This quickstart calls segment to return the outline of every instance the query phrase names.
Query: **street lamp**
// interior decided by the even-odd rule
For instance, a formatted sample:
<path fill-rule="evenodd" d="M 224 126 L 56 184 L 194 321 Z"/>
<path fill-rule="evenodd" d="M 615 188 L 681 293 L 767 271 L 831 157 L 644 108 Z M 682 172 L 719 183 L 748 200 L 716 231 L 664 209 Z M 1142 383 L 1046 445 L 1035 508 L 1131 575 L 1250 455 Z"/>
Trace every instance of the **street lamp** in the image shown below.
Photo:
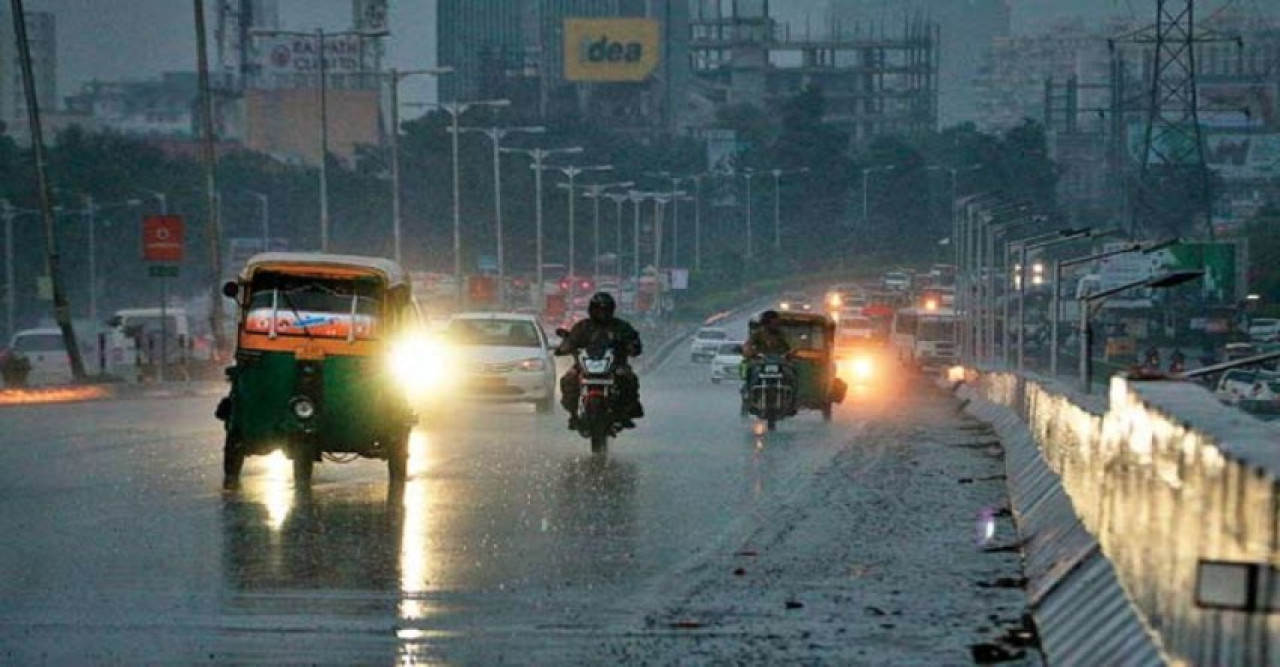
<path fill-rule="evenodd" d="M 546 158 L 556 155 L 570 155 L 582 153 L 583 149 L 579 147 L 570 147 L 557 149 L 544 149 L 540 148 L 526 149 L 502 148 L 501 152 L 511 154 L 521 154 L 530 157 L 533 161 L 532 167 L 535 177 L 535 195 L 536 201 L 535 212 L 536 228 L 535 232 L 536 258 L 536 293 L 537 303 L 533 305 L 540 313 L 545 308 L 543 253 L 543 212 L 542 183 L 543 163 Z"/>
<path fill-rule="evenodd" d="M 631 188 L 635 183 L 631 181 L 620 182 L 597 184 L 588 184 L 583 186 L 583 196 L 592 199 L 594 211 L 593 216 L 593 281 L 598 283 L 600 271 L 600 216 L 599 201 L 602 196 L 606 196 L 605 190 L 613 188 Z M 620 208 L 622 200 L 615 200 Z"/>
<path fill-rule="evenodd" d="M 743 173 L 746 184 L 746 259 L 751 260 L 753 256 L 752 211 L 752 180 L 755 175 L 754 171 L 750 169 L 746 169 Z"/>
<path fill-rule="evenodd" d="M 1122 254 L 1135 252 L 1152 253 L 1177 243 L 1179 239 L 1171 239 L 1158 243 L 1133 243 L 1107 251 L 1063 260 L 1055 260 L 1053 264 L 1053 289 L 1050 310 L 1050 375 L 1056 376 L 1058 372 L 1058 346 L 1061 309 L 1060 305 L 1062 273 L 1066 268 Z"/>
<path fill-rule="evenodd" d="M 774 193 L 774 248 L 775 252 L 780 252 L 780 180 L 783 175 L 791 175 L 808 173 L 811 170 L 807 167 L 793 170 L 774 169 L 770 172 L 774 179 L 775 190 Z"/>
<path fill-rule="evenodd" d="M 159 205 L 161 215 L 168 215 L 168 201 L 166 193 L 160 191 L 143 188 L 135 188 L 140 192 L 148 195 L 156 199 Z"/>
<path fill-rule="evenodd" d="M 428 103 L 422 105 L 444 111 L 450 114 L 452 124 L 450 130 L 452 137 L 452 174 L 453 196 L 453 238 L 454 274 L 457 285 L 459 300 L 461 300 L 462 280 L 461 236 L 460 205 L 459 143 L 459 117 L 473 107 L 482 106 L 497 108 L 508 107 L 512 103 L 508 99 L 493 99 L 462 102 Z"/>
<path fill-rule="evenodd" d="M 1082 381 L 1082 390 L 1086 395 L 1092 392 L 1092 335 L 1091 318 L 1092 310 L 1108 298 L 1124 291 L 1140 288 L 1160 289 L 1173 287 L 1200 278 L 1204 275 L 1204 270 L 1183 270 L 1171 272 L 1124 284 L 1093 294 L 1078 297 L 1080 309 L 1080 373 Z"/>
<path fill-rule="evenodd" d="M 116 203 L 102 204 L 96 204 L 91 196 L 84 195 L 85 207 L 80 213 L 84 216 L 87 226 L 88 236 L 89 318 L 96 322 L 98 318 L 97 307 L 97 260 L 96 237 L 96 216 L 98 212 L 120 208 L 140 206 L 141 201 L 137 199 L 131 199 Z"/>
<path fill-rule="evenodd" d="M 542 169 L 560 171 L 569 181 L 557 185 L 566 188 L 568 193 L 568 240 L 569 244 L 568 253 L 569 297 L 569 308 L 572 312 L 575 301 L 578 276 L 576 272 L 576 237 L 575 196 L 574 192 L 576 177 L 584 173 L 610 171 L 614 170 L 612 165 L 595 165 L 582 167 L 570 165 L 571 166 L 547 166 Z"/>
<path fill-rule="evenodd" d="M 640 276 L 640 243 L 641 211 L 642 203 L 647 200 L 655 198 L 658 194 L 651 192 L 632 191 L 628 194 L 633 205 L 633 227 L 632 242 L 633 246 L 632 255 L 634 285 L 638 287 Z"/>
<path fill-rule="evenodd" d="M 630 199 L 630 193 L 604 193 L 603 196 L 614 202 L 616 208 L 615 213 L 615 250 L 614 269 L 619 285 L 622 281 L 622 269 L 621 265 L 622 247 L 622 230 L 623 204 Z"/>
<path fill-rule="evenodd" d="M 316 42 L 318 73 L 319 140 L 320 144 L 319 170 L 320 208 L 320 252 L 328 252 L 330 223 L 329 211 L 327 162 L 328 150 L 327 107 L 327 74 L 326 42 L 328 38 L 355 35 L 362 37 L 382 37 L 388 35 L 388 31 L 346 31 L 327 33 L 322 29 L 317 29 L 313 32 L 278 30 L 274 29 L 255 29 L 250 32 L 256 36 L 272 36 L 285 35 L 303 38 L 314 38 Z"/>
<path fill-rule="evenodd" d="M 392 206 L 394 250 L 394 258 L 398 265 L 402 260 L 401 243 L 402 215 L 400 176 L 399 136 L 400 132 L 399 109 L 399 83 L 404 79 L 418 75 L 439 76 L 454 72 L 452 67 L 410 70 L 399 70 L 392 67 L 385 75 L 390 83 L 390 123 L 391 129 L 390 140 L 391 156 Z"/>
<path fill-rule="evenodd" d="M 1017 265 L 1017 291 L 1018 301 L 1016 370 L 1021 372 L 1024 367 L 1025 335 L 1025 314 L 1026 270 L 1029 250 L 1044 248 L 1084 238 L 1091 238 L 1098 235 L 1091 228 L 1067 229 L 1008 242 L 1006 246 L 1006 258 L 1011 246 L 1017 246 L 1019 257 Z M 1005 347 L 1007 358 L 1008 340 L 1008 328 L 1006 323 L 1006 336 Z"/>
<path fill-rule="evenodd" d="M 500 160 L 502 139 L 511 134 L 519 133 L 532 134 L 541 134 L 545 132 L 545 128 L 541 126 L 499 127 L 465 127 L 459 128 L 462 133 L 480 133 L 488 137 L 493 145 L 492 162 L 494 185 L 494 200 L 496 247 L 496 259 L 499 289 L 504 296 L 503 300 L 505 304 L 505 261 L 504 238 L 502 215 L 501 180 Z"/>

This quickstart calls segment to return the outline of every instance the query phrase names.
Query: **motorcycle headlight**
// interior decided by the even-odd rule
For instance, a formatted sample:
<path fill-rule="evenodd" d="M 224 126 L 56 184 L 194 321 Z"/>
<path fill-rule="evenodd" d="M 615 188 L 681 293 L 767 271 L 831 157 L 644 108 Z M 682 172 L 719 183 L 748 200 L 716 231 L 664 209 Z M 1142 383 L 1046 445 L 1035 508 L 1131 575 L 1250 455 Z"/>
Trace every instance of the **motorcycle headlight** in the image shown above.
<path fill-rule="evenodd" d="M 308 420 L 314 417 L 316 412 L 316 406 L 312 400 L 306 397 L 296 397 L 291 402 L 290 408 L 295 416 L 299 419 L 304 420 Z"/>
<path fill-rule="evenodd" d="M 545 370 L 546 366 L 544 359 L 536 357 L 522 360 L 517 364 L 517 368 L 522 371 L 531 372 L 539 372 Z"/>

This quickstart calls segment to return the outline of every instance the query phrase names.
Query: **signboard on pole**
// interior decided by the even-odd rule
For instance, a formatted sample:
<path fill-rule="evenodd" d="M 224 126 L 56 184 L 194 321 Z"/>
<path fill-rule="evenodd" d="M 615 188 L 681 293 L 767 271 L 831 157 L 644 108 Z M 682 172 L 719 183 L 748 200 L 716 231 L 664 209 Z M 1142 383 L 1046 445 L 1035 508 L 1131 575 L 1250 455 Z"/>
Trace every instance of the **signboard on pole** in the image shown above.
<path fill-rule="evenodd" d="M 174 263 L 184 261 L 184 226 L 181 216 L 173 215 L 150 215 L 143 218 L 143 257 L 144 261 Z"/>

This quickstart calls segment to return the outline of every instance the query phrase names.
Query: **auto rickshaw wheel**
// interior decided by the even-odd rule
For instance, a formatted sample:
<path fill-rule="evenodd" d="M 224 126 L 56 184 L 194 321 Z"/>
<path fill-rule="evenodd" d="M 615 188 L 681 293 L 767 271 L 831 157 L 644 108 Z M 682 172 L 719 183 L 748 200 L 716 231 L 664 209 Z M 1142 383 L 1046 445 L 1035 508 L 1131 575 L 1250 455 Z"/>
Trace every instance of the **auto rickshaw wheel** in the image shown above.
<path fill-rule="evenodd" d="M 387 457 L 389 477 L 389 481 L 394 484 L 402 483 L 406 480 L 409 454 L 409 439 L 410 435 L 408 431 L 394 439 Z"/>
<path fill-rule="evenodd" d="M 224 487 L 233 484 L 239 477 L 242 471 L 246 456 L 237 437 L 229 430 L 225 435 L 223 464 L 224 472 Z"/>
<path fill-rule="evenodd" d="M 312 478 L 314 463 L 314 458 L 309 447 L 304 446 L 300 446 L 294 450 L 292 462 L 293 466 L 293 478 L 295 486 L 305 486 L 310 484 Z"/>

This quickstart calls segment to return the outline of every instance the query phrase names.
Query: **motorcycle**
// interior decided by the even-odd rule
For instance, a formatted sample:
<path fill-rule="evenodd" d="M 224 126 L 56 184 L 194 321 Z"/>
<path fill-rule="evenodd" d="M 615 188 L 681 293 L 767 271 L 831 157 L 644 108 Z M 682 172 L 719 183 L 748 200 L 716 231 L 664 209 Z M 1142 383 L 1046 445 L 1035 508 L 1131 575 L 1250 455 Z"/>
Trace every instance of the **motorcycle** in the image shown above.
<path fill-rule="evenodd" d="M 581 436 L 590 440 L 592 452 L 603 452 L 607 447 L 608 438 L 617 436 L 621 429 L 618 423 L 616 405 L 617 398 L 616 381 L 618 358 L 612 346 L 597 343 L 572 353 L 580 387 L 577 425 L 576 429 Z M 556 333 L 563 339 L 570 333 L 564 329 L 557 329 Z"/>
<path fill-rule="evenodd" d="M 749 414 L 765 420 L 769 431 L 776 430 L 777 420 L 796 414 L 793 373 L 789 373 L 790 363 L 786 356 L 778 355 L 763 355 L 755 361 L 754 375 L 748 388 L 748 393 L 744 407 Z"/>

